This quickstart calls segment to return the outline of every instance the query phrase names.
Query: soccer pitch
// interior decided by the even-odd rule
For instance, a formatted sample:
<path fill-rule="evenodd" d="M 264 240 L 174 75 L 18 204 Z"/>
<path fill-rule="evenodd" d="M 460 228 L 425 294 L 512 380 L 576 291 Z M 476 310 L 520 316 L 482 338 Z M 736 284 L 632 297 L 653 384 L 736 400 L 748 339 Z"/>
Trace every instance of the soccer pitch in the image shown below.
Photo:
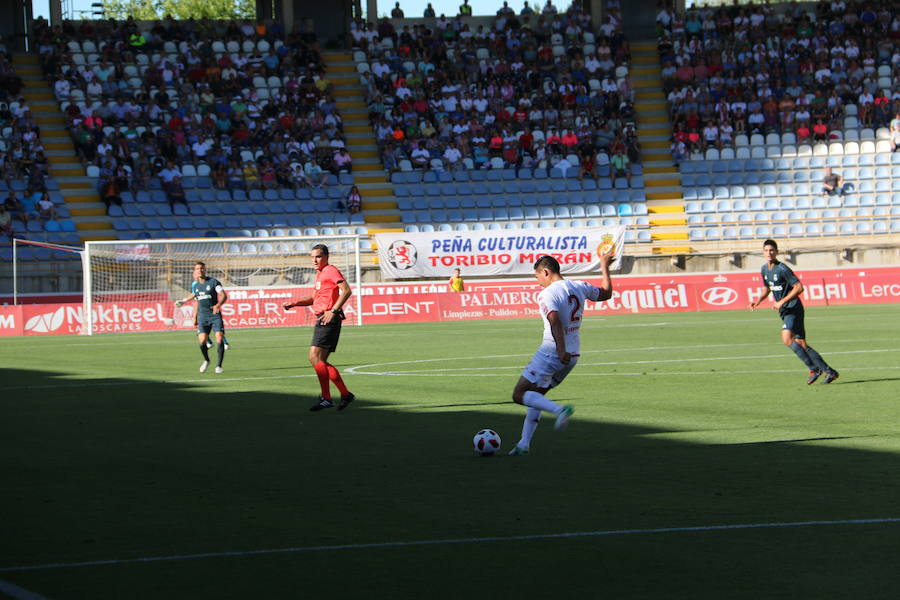
<path fill-rule="evenodd" d="M 5 339 L 0 349 L 4 388 L 0 405 L 0 461 L 3 476 L 0 596 L 64 599 L 457 597 L 475 592 L 496 597 L 759 598 L 894 597 L 898 586 L 897 549 L 900 545 L 900 405 L 897 392 L 900 379 L 900 304 L 807 308 L 808 341 L 842 374 L 834 384 L 805 386 L 806 371 L 794 354 L 780 343 L 780 321 L 775 311 L 662 314 L 585 318 L 580 364 L 551 398 L 577 407 L 568 431 L 557 433 L 545 415 L 527 457 L 504 456 L 518 439 L 525 410 L 509 401 L 513 385 L 542 337 L 540 319 L 346 327 L 333 361 L 358 399 L 346 411 L 309 412 L 319 387 L 307 360 L 310 328 L 231 330 L 223 374 L 197 373 L 200 357 L 192 332 Z M 470 448 L 473 434 L 485 426 L 500 432 L 503 455 L 479 459 Z"/>

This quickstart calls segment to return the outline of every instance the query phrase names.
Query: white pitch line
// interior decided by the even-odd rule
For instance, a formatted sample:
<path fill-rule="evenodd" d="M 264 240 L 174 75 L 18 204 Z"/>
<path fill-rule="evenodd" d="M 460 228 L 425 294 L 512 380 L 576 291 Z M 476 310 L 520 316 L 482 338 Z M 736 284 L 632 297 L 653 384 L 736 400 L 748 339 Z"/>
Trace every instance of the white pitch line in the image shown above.
<path fill-rule="evenodd" d="M 412 371 L 360 371 L 366 368 L 404 364 L 414 364 L 458 360 L 458 357 L 453 357 L 389 363 L 376 363 L 343 369 L 345 374 L 377 376 L 420 377 L 428 377 L 451 376 L 455 373 L 464 372 L 470 377 L 506 377 L 510 369 L 520 369 L 521 365 L 464 368 L 424 369 Z M 4 388 L 11 391 L 22 390 L 59 389 L 148 385 L 213 384 L 219 382 L 243 382 L 307 378 L 313 378 L 313 373 L 302 375 L 283 375 L 259 377 L 227 378 L 214 377 L 201 379 L 152 381 L 153 380 L 133 380 L 102 382 L 79 382 L 39 385 L 11 386 Z M 778 369 L 758 370 L 721 370 L 678 372 L 622 372 L 594 373 L 579 371 L 578 376 L 596 376 L 603 377 L 661 375 L 718 375 L 760 373 L 781 373 L 796 372 L 796 369 Z M 780 359 L 786 354 L 731 357 L 675 359 L 648 361 L 633 361 L 581 363 L 582 367 L 593 366 L 608 366 L 712 361 L 717 360 Z M 900 368 L 900 366 L 874 367 L 842 368 L 841 372 L 882 370 L 892 370 Z M 853 354 L 900 351 L 900 349 L 887 349 L 883 350 L 870 350 L 829 352 L 828 355 L 843 354 Z M 525 357 L 532 354 L 512 354 L 476 357 L 463 357 L 469 359 L 487 359 Z M 487 372 L 479 373 L 476 371 L 504 371 L 508 372 Z"/>
<path fill-rule="evenodd" d="M 798 373 L 798 368 L 792 369 L 717 370 L 709 371 L 652 371 L 630 372 L 578 372 L 577 377 L 611 377 L 634 376 L 685 376 L 708 375 L 762 374 L 785 373 Z M 439 372 L 427 371 L 421 372 L 359 372 L 354 374 L 362 375 L 408 377 L 439 377 L 443 375 Z M 841 373 L 849 372 L 885 370 L 899 370 L 900 366 L 890 366 L 886 367 L 840 368 Z M 510 373 L 498 373 L 473 373 L 465 375 L 469 377 L 510 377 Z M 522 369 L 521 365 L 512 367 L 497 367 L 497 369 Z M 459 376 L 453 374 L 449 374 L 446 376 Z"/>
<path fill-rule="evenodd" d="M 0 593 L 3 593 L 16 600 L 48 600 L 43 596 L 6 581 L 0 580 Z"/>
<path fill-rule="evenodd" d="M 407 361 L 399 361 L 387 363 L 374 363 L 345 369 L 346 373 L 365 375 L 426 375 L 444 373 L 486 371 L 500 369 L 510 369 L 521 368 L 521 365 L 515 366 L 498 366 L 463 368 L 421 369 L 410 371 L 397 370 L 380 372 L 364 371 L 359 369 L 397 365 L 419 364 L 423 363 L 458 360 L 455 356 L 450 358 L 426 359 Z M 583 366 L 608 366 L 650 364 L 662 364 L 692 362 L 703 362 L 737 360 L 779 359 L 788 355 L 782 354 L 741 356 L 688 358 L 609 362 L 579 363 Z M 879 349 L 872 350 L 838 351 L 828 353 L 829 355 L 858 354 L 900 351 L 900 349 Z M 530 354 L 519 354 L 515 355 L 502 355 L 475 357 L 470 358 L 482 360 L 491 359 L 530 356 Z M 582 354 L 587 354 L 594 351 L 587 351 Z"/>
<path fill-rule="evenodd" d="M 900 523 L 900 517 L 833 520 L 817 520 L 789 522 L 751 523 L 724 525 L 716 525 L 589 531 L 511 536 L 500 536 L 388 542 L 313 546 L 176 555 L 61 563 L 54 563 L 0 567 L 0 572 L 15 572 L 50 569 L 191 560 L 195 559 L 294 553 L 321 552 L 337 551 L 468 544 L 499 542 L 529 541 L 632 535 L 725 531 L 847 525 L 859 525 Z"/>

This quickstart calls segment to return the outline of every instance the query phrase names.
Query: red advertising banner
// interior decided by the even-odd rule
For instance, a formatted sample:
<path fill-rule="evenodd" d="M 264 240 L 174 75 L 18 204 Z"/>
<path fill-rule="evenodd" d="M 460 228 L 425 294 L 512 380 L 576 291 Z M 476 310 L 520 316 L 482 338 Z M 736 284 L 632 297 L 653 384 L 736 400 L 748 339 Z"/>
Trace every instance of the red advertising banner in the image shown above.
<path fill-rule="evenodd" d="M 471 281 L 466 283 L 466 292 L 452 293 L 444 283 L 385 283 L 364 285 L 361 290 L 364 323 L 424 322 L 532 317 L 537 314 L 536 296 L 540 289 L 534 280 L 512 281 Z M 614 296 L 607 302 L 586 304 L 585 314 L 623 314 L 744 309 L 761 294 L 761 278 L 755 271 L 724 274 L 633 276 L 614 276 Z M 812 270 L 798 273 L 805 287 L 803 302 L 809 306 L 900 302 L 900 267 Z M 223 313 L 227 328 L 297 326 L 309 325 L 312 317 L 306 307 L 284 312 L 282 305 L 287 299 L 307 294 L 308 289 L 286 288 L 282 289 L 230 289 Z M 93 317 L 96 332 L 187 330 L 193 329 L 193 305 L 175 308 L 169 300 L 96 303 Z M 79 303 L 0 306 L 0 336 L 19 335 L 80 333 L 83 320 L 83 306 Z M 345 308 L 350 322 L 355 322 L 356 302 L 348 302 Z"/>

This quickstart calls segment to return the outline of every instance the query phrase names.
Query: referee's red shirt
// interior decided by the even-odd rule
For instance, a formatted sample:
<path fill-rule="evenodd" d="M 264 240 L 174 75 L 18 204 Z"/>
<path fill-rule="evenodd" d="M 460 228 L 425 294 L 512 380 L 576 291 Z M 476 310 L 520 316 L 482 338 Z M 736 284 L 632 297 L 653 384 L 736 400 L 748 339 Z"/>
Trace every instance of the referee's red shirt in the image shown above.
<path fill-rule="evenodd" d="M 345 280 L 345 279 L 337 267 L 330 264 L 320 270 L 317 274 L 313 305 L 312 309 L 315 314 L 320 314 L 331 309 L 339 296 L 340 292 L 337 284 Z"/>

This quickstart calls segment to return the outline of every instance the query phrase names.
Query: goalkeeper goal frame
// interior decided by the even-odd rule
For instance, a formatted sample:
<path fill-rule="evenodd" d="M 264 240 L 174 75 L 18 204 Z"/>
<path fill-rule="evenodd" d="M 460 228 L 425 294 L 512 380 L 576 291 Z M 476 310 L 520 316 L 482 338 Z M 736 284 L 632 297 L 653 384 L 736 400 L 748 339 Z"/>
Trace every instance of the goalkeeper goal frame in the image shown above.
<path fill-rule="evenodd" d="M 355 325 L 363 325 L 360 250 L 360 235 L 323 235 L 319 236 L 204 238 L 142 239 L 85 242 L 83 254 L 83 334 L 92 335 L 99 332 L 95 322 L 95 307 L 103 302 L 132 301 L 150 298 L 174 301 L 189 295 L 192 266 L 199 261 L 206 263 L 208 276 L 218 278 L 228 294 L 241 289 L 260 291 L 294 288 L 315 288 L 315 272 L 309 256 L 310 249 L 317 244 L 325 244 L 329 250 L 329 262 L 341 270 L 353 292 L 351 299 L 356 311 Z"/>

